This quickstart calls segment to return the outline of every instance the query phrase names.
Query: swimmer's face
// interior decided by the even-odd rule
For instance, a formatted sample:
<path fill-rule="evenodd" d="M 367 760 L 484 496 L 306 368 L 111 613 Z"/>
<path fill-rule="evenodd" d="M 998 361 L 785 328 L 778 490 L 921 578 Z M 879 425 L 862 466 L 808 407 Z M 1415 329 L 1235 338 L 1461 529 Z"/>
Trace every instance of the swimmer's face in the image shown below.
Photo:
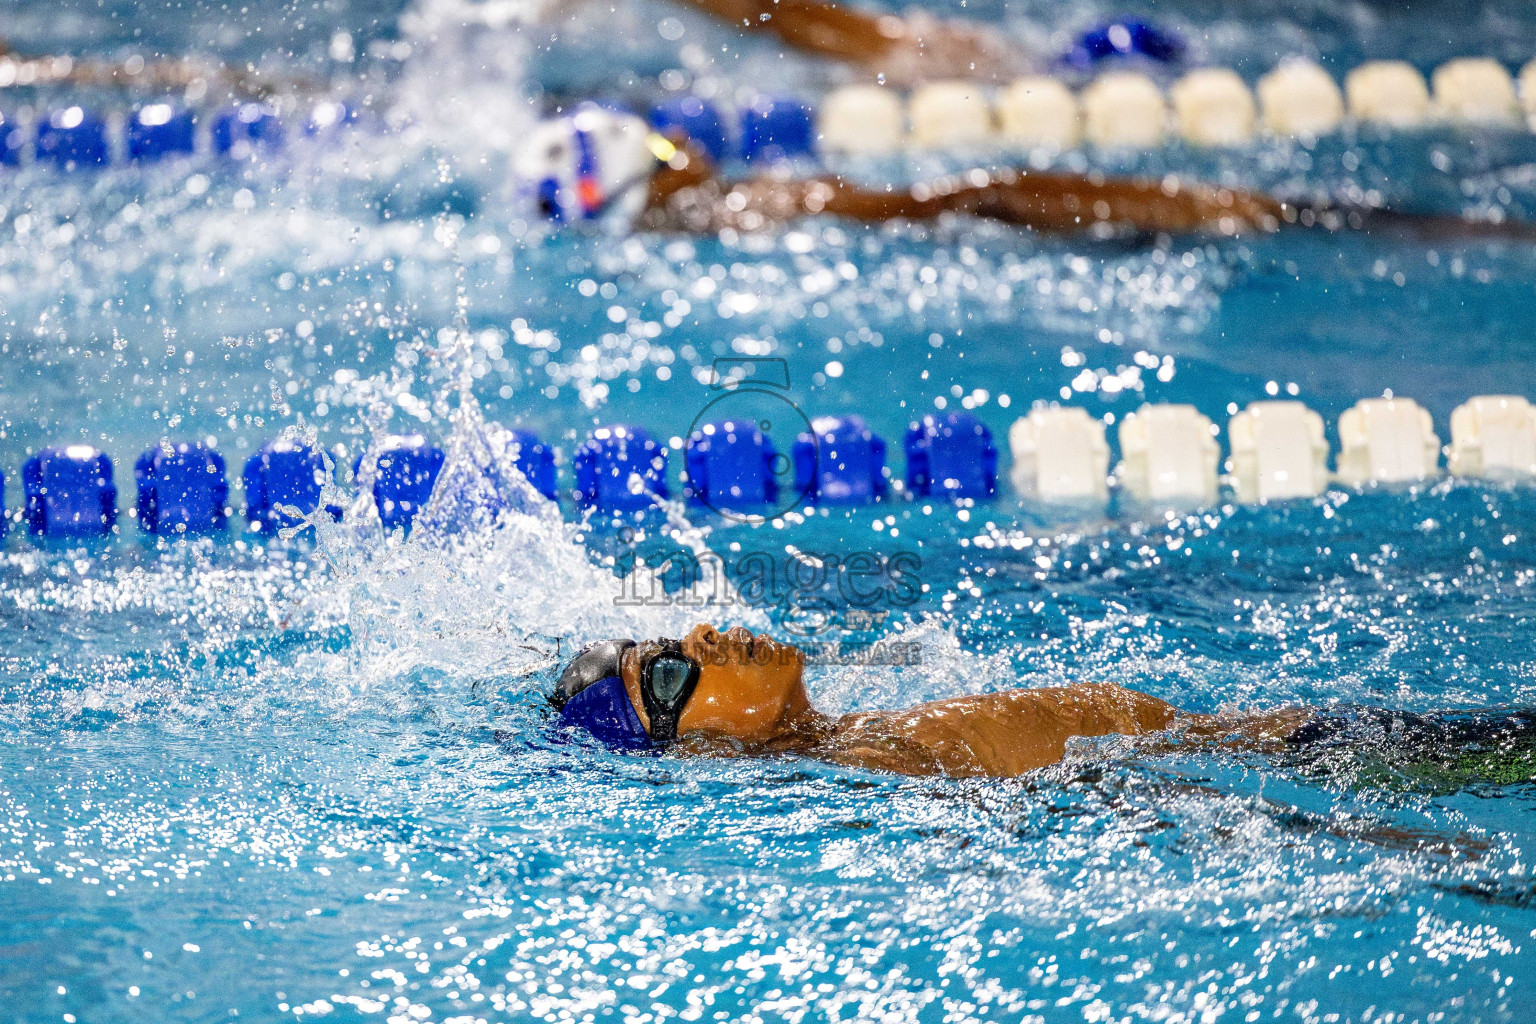
<path fill-rule="evenodd" d="M 722 633 L 707 624 L 699 624 L 682 641 L 683 653 L 701 666 L 698 684 L 678 720 L 678 738 L 693 735 L 724 737 L 750 743 L 765 743 L 790 731 L 794 722 L 811 709 L 803 681 L 804 655 L 799 649 L 737 626 Z M 640 667 L 657 649 L 655 641 L 643 641 L 623 654 L 620 672 L 629 697 L 647 730 L 652 727 L 641 698 Z"/>

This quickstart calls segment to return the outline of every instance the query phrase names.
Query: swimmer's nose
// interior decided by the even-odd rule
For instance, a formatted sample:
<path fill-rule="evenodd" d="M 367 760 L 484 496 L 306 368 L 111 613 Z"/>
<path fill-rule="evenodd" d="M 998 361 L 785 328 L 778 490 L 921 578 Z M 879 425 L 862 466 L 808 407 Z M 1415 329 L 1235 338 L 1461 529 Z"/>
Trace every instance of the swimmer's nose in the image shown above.
<path fill-rule="evenodd" d="M 719 633 L 713 626 L 706 623 L 698 623 L 689 633 L 685 639 L 690 643 L 708 645 L 717 645 L 721 638 Z"/>
<path fill-rule="evenodd" d="M 738 626 L 727 630 L 723 637 L 726 640 L 732 642 L 732 650 L 742 657 L 749 659 L 755 655 L 755 637 L 750 630 L 744 627 Z"/>

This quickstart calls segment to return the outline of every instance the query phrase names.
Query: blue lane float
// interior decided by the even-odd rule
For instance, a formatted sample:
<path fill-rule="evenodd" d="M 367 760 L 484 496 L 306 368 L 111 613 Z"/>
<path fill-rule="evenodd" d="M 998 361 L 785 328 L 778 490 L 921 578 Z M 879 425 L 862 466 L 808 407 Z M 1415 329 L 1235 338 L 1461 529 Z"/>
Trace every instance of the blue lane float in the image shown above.
<path fill-rule="evenodd" d="M 553 448 L 529 431 L 509 428 L 508 432 L 515 465 L 537 492 L 551 500 L 558 500 L 557 473 Z"/>
<path fill-rule="evenodd" d="M 905 439 L 906 469 L 906 486 L 913 496 L 958 499 L 987 499 L 995 495 L 998 455 L 990 430 L 975 417 L 967 413 L 950 413 L 941 415 L 930 414 L 910 425 Z"/>
<path fill-rule="evenodd" d="M 192 155 L 196 148 L 196 116 L 192 110 L 178 109 L 170 103 L 162 102 L 140 106 L 128 120 L 126 131 L 126 152 L 130 160 L 144 162 L 157 160 L 176 155 Z"/>
<path fill-rule="evenodd" d="M 20 165 L 26 146 L 26 137 L 21 127 L 0 113 L 0 165 L 15 166 Z"/>
<path fill-rule="evenodd" d="M 103 165 L 109 162 L 111 154 L 106 123 L 101 117 L 77 105 L 51 112 L 38 123 L 36 139 L 36 157 L 41 162 L 50 162 L 63 169 L 71 169 Z"/>
<path fill-rule="evenodd" d="M 31 534 L 56 538 L 81 538 L 105 535 L 111 531 L 117 519 L 117 496 L 112 461 L 94 446 L 81 444 L 43 448 L 25 462 L 22 471 L 24 498 L 23 516 Z"/>
<path fill-rule="evenodd" d="M 276 439 L 267 443 L 245 463 L 242 474 L 246 498 L 246 516 L 254 528 L 273 532 L 282 527 L 295 525 L 299 519 L 283 511 L 283 507 L 295 507 L 305 517 L 319 508 L 321 493 L 329 475 L 323 455 L 306 444 L 286 439 Z M 341 519 L 342 509 L 331 505 L 328 510 L 335 519 Z"/>
<path fill-rule="evenodd" d="M 227 520 L 228 485 L 224 458 L 216 451 L 196 441 L 159 445 L 146 450 L 136 462 L 134 471 L 137 485 L 137 513 L 141 529 L 155 535 L 204 534 L 223 530 Z"/>
<path fill-rule="evenodd" d="M 761 97 L 746 107 L 741 113 L 741 156 L 749 162 L 770 162 L 811 156 L 814 151 L 814 131 L 812 110 L 807 104 L 797 99 L 782 97 Z"/>
<path fill-rule="evenodd" d="M 276 111 L 263 103 L 249 102 L 235 105 L 220 112 L 213 122 L 211 138 L 215 152 L 239 157 L 263 147 L 274 148 L 281 144 L 283 135 L 282 123 Z"/>
<path fill-rule="evenodd" d="M 718 510 L 739 509 L 773 503 L 778 500 L 778 487 L 774 467 L 778 454 L 772 441 L 752 421 L 726 421 L 704 424 L 690 436 L 686 456 L 687 494 L 693 499 Z"/>
<path fill-rule="evenodd" d="M 411 435 L 394 435 L 386 438 L 379 452 L 373 492 L 381 522 L 386 532 L 399 528 L 408 530 L 415 518 L 430 500 L 437 479 L 445 460 L 445 452 L 419 434 Z"/>
<path fill-rule="evenodd" d="M 649 122 L 656 131 L 664 135 L 680 135 L 695 144 L 717 163 L 725 158 L 730 148 L 730 140 L 724 119 L 717 108 L 703 99 L 691 95 L 667 99 L 655 105 L 650 112 Z"/>
<path fill-rule="evenodd" d="M 799 435 L 794 447 L 796 484 L 810 502 L 826 504 L 862 504 L 882 499 L 887 491 L 885 464 L 887 448 L 885 441 L 869 429 L 861 416 L 820 416 L 811 422 L 812 433 Z"/>
<path fill-rule="evenodd" d="M 668 494 L 666 474 L 667 451 L 642 428 L 630 425 L 614 425 L 599 428 L 576 450 L 572 461 L 576 484 L 575 497 L 583 506 L 602 512 L 636 511 L 652 506 L 655 497 L 666 498 Z"/>

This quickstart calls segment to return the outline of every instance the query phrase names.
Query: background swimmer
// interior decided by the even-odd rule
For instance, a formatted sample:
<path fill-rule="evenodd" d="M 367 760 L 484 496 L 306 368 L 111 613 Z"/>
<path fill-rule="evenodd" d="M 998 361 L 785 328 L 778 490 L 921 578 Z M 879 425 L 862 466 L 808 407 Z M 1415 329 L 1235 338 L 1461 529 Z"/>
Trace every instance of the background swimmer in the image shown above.
<path fill-rule="evenodd" d="M 678 0 L 734 25 L 746 33 L 771 34 L 797 49 L 855 64 L 873 78 L 880 75 L 886 83 L 901 85 L 939 79 L 999 80 L 1028 71 L 1032 65 L 1004 40 L 981 27 L 935 18 L 918 11 L 902 16 L 869 13 L 813 0 Z"/>
<path fill-rule="evenodd" d="M 828 214 L 866 223 L 934 220 L 946 215 L 972 216 L 1052 234 L 1207 234 L 1232 237 L 1275 232 L 1287 227 L 1409 235 L 1420 238 L 1476 237 L 1532 239 L 1536 229 L 1526 222 L 1470 222 L 1457 217 L 1405 213 L 1387 209 L 1292 204 L 1261 192 L 1167 177 L 1151 179 L 1007 168 L 973 170 L 913 185 L 864 186 L 835 175 L 792 177 L 771 171 L 735 181 L 721 176 L 708 156 L 680 135 L 662 137 L 634 115 L 588 104 L 568 116 L 539 122 L 513 160 L 520 186 L 548 220 L 560 223 L 612 219 L 622 227 L 703 234 L 772 230 L 795 218 Z"/>
<path fill-rule="evenodd" d="M 1113 231 L 1238 234 L 1274 231 L 1297 216 L 1293 207 L 1260 193 L 1168 178 L 1156 181 L 1005 168 L 997 171 L 976 170 L 937 181 L 900 188 L 867 188 L 833 175 L 791 180 L 764 175 L 736 183 L 720 179 L 706 156 L 688 147 L 671 156 L 650 180 L 640 227 L 713 233 L 725 229 L 752 231 L 782 223 L 794 217 L 825 213 L 865 222 L 932 220 L 946 214 L 970 215 L 1050 233 L 1073 233 L 1098 228 Z"/>
<path fill-rule="evenodd" d="M 609 640 L 588 647 L 564 669 L 552 698 L 563 724 L 588 731 L 612 747 L 635 750 L 662 747 L 683 755 L 797 754 L 848 766 L 902 774 L 959 777 L 1013 777 L 1062 761 L 1073 737 L 1165 735 L 1172 744 L 1269 749 L 1367 747 L 1380 739 L 1396 747 L 1399 754 L 1428 763 L 1437 751 L 1451 756 L 1455 768 L 1438 773 L 1443 779 L 1481 777 L 1499 781 L 1536 776 L 1536 714 L 1523 711 L 1429 717 L 1363 707 L 1324 711 L 1294 706 L 1243 716 L 1191 714 L 1148 694 L 1105 683 L 1013 690 L 938 700 L 897 711 L 856 712 L 833 719 L 815 709 L 803 683 L 804 656 L 797 648 L 738 627 L 722 632 L 700 623 L 683 640 Z"/>
<path fill-rule="evenodd" d="M 251 67 L 244 68 L 189 56 L 171 59 L 150 59 L 134 56 L 121 60 L 76 58 L 70 55 L 25 55 L 14 52 L 7 40 L 0 36 L 0 88 L 64 85 L 90 89 L 137 89 L 226 93 L 262 99 L 289 94 L 317 95 L 326 92 L 323 81 L 293 75 L 273 76 Z"/>
<path fill-rule="evenodd" d="M 797 217 L 828 214 L 868 223 L 934 220 L 946 214 L 973 216 L 1049 233 L 1101 232 L 1240 235 L 1274 231 L 1299 217 L 1297 210 L 1263 193 L 1166 178 L 1151 180 L 1005 168 L 991 171 L 977 169 L 935 181 L 900 186 L 866 187 L 834 175 L 797 178 L 770 173 L 734 181 L 720 177 L 708 156 L 681 136 L 662 137 L 631 114 L 586 104 L 569 116 L 540 122 L 514 159 L 514 174 L 547 219 L 560 223 L 612 218 L 638 229 L 713 234 L 726 230 L 750 232 L 775 228 Z"/>

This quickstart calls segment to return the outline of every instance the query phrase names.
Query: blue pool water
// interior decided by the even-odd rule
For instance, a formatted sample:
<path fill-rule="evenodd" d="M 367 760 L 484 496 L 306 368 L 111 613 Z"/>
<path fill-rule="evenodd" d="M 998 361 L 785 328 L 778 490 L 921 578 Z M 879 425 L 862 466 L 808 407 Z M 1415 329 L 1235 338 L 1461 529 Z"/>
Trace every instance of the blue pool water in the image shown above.
<path fill-rule="evenodd" d="M 554 653 L 592 637 L 676 631 L 703 614 L 807 639 L 902 642 L 916 664 L 815 666 L 812 695 L 833 713 L 1007 687 L 1112 680 L 1200 711 L 1339 701 L 1418 711 L 1536 704 L 1536 489 L 1445 481 L 1252 509 L 1053 511 L 1001 494 L 972 508 L 908 501 L 751 527 L 688 509 L 688 523 L 588 524 L 528 500 L 495 531 L 418 530 L 400 545 L 348 523 L 276 542 L 247 533 L 157 546 L 125 518 L 115 539 L 83 548 L 37 544 L 11 529 L 0 566 L 0 1020 L 777 1021 L 1528 1021 L 1536 1019 L 1536 788 L 1386 771 L 1367 756 L 1319 760 L 1083 744 L 1064 765 L 1013 782 L 901 779 L 796 760 L 655 760 L 556 742 L 544 719 Z M 377 433 L 419 428 L 462 457 L 474 448 L 475 414 L 534 430 L 568 456 L 596 422 L 638 421 L 662 439 L 683 433 L 714 394 L 696 376 L 718 358 L 782 358 L 804 413 L 859 412 L 893 447 L 913 416 L 967 401 L 1000 440 L 1035 400 L 1067 399 L 1115 421 L 1144 401 L 1190 401 L 1215 420 L 1270 393 L 1295 394 L 1333 423 L 1354 400 L 1388 391 L 1420 400 L 1445 438 L 1451 409 L 1474 393 L 1535 394 L 1536 257 L 1526 243 L 1294 234 L 1239 242 L 1048 240 L 968 222 L 896 231 L 817 221 L 741 240 L 539 233 L 513 198 L 505 156 L 540 94 L 637 93 L 696 39 L 725 38 L 689 15 L 681 43 L 658 34 L 660 2 L 577 19 L 561 35 L 449 31 L 449 5 L 48 5 L 0 11 L 0 32 L 20 51 L 192 53 L 329 76 L 400 119 L 243 166 L 198 160 L 72 176 L 32 167 L 0 173 L 0 460 L 14 511 L 20 462 L 44 442 L 86 440 L 113 455 L 126 507 L 133 456 L 162 437 L 211 439 L 235 464 L 286 427 L 309 428 L 345 469 Z M 1127 163 L 1285 190 L 1374 188 L 1420 209 L 1536 215 L 1536 140 L 1439 131 L 1326 139 L 1310 152 L 1267 143 L 1216 159 L 1175 148 Z M 1536 18 L 1519 4 L 1487 5 L 1446 41 L 1447 4 L 1401 14 L 1365 3 L 1216 5 L 1157 6 L 1210 56 L 1256 75 L 1284 52 L 1438 60 L 1467 51 L 1523 63 L 1536 41 Z M 606 559 L 651 558 L 685 544 L 706 545 L 734 567 L 761 552 L 783 573 L 802 557 L 911 556 L 922 592 L 856 616 L 813 576 L 758 604 L 631 606 Z M 1033 41 L 1063 38 L 1096 11 L 955 4 Z M 725 88 L 804 75 L 805 65 L 749 47 L 709 74 Z M 933 173 L 942 159 L 850 166 L 871 177 Z"/>

